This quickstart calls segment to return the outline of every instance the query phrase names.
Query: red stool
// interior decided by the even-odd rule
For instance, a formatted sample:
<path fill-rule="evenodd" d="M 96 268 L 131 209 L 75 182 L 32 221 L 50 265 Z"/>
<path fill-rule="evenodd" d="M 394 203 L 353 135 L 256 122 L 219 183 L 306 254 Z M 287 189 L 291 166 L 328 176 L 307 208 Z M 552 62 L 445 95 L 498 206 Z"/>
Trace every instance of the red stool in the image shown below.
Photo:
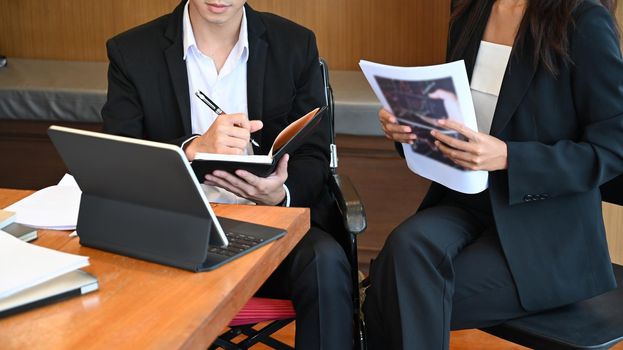
<path fill-rule="evenodd" d="M 293 348 L 271 337 L 273 333 L 295 320 L 295 310 L 290 300 L 252 297 L 229 324 L 230 329 L 226 332 L 220 335 L 209 349 L 216 349 L 220 348 L 227 349 L 247 349 L 257 343 L 262 343 L 279 350 L 293 349 Z M 268 321 L 272 321 L 260 329 L 253 328 L 259 323 Z M 246 337 L 235 342 L 232 340 L 240 336 Z"/>

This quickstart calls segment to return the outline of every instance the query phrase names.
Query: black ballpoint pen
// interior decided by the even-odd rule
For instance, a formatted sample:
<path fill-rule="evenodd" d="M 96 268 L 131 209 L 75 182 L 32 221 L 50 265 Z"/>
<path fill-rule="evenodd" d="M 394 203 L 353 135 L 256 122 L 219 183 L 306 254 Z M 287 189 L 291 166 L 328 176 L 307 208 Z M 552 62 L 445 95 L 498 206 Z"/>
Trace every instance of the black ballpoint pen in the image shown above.
<path fill-rule="evenodd" d="M 205 95 L 202 91 L 198 90 L 194 94 L 205 104 L 218 115 L 220 115 L 227 114 L 217 105 L 206 95 Z M 259 147 L 259 145 L 256 141 L 251 138 L 250 140 L 251 144 L 257 147 Z"/>

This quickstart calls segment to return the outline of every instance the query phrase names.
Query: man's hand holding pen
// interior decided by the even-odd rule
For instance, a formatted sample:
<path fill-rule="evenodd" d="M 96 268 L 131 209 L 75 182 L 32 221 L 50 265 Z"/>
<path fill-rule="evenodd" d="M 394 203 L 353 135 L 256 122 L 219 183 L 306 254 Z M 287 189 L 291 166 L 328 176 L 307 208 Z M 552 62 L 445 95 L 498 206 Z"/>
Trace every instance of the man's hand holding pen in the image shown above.
<path fill-rule="evenodd" d="M 205 94 L 199 90 L 195 92 L 195 96 L 214 112 L 218 115 L 215 121 L 205 133 L 199 137 L 195 138 L 185 149 L 186 156 L 189 160 L 193 160 L 197 152 L 240 155 L 245 153 L 247 145 L 250 141 L 255 146 L 260 147 L 249 135 L 261 129 L 263 125 L 261 121 L 254 120 L 250 121 L 246 115 L 240 113 L 236 114 L 227 114 L 213 101 Z"/>
<path fill-rule="evenodd" d="M 257 120 L 249 120 L 245 114 L 227 114 L 213 101 L 201 91 L 196 91 L 194 95 L 219 116 L 205 133 L 199 137 L 195 138 L 185 150 L 188 159 L 193 160 L 197 152 L 201 152 L 240 155 L 245 153 L 249 143 L 259 147 L 259 145 L 249 136 L 263 127 L 262 122 Z M 258 177 L 244 170 L 237 170 L 234 175 L 223 171 L 216 171 L 205 176 L 205 184 L 221 187 L 239 196 L 259 204 L 276 205 L 285 201 L 287 195 L 284 184 L 288 176 L 287 167 L 289 156 L 285 155 L 280 161 L 274 173 L 265 178 Z"/>
<path fill-rule="evenodd" d="M 237 113 L 239 114 L 223 114 L 219 115 L 207 131 L 202 135 L 192 140 L 185 150 L 187 156 L 189 160 L 193 160 L 197 152 L 227 154 L 233 154 L 237 155 L 244 154 L 251 139 L 251 133 L 255 132 L 261 129 L 263 125 L 261 121 L 257 120 L 249 120 L 245 114 Z"/>

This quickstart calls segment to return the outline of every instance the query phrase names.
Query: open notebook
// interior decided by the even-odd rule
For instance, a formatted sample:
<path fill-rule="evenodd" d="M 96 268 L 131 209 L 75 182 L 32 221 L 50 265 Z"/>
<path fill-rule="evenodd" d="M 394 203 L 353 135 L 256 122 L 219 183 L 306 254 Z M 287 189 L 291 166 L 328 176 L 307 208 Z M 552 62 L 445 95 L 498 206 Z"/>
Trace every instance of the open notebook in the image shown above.
<path fill-rule="evenodd" d="M 197 153 L 191 166 L 199 181 L 203 181 L 206 174 L 210 173 L 215 170 L 221 170 L 232 172 L 238 169 L 246 170 L 258 176 L 265 177 L 273 173 L 279 161 L 283 155 L 292 153 L 302 144 L 305 139 L 315 128 L 319 124 L 325 113 L 327 107 L 323 107 L 315 109 L 290 124 L 279 133 L 267 155 L 234 155 L 207 153 Z"/>

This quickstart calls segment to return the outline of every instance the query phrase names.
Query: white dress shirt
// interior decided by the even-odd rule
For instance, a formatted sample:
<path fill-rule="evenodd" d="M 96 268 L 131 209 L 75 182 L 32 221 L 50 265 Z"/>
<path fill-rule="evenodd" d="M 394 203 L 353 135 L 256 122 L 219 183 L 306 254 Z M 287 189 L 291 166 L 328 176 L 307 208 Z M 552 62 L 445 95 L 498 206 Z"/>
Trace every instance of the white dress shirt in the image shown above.
<path fill-rule="evenodd" d="M 183 16 L 183 40 L 184 56 L 188 77 L 191 113 L 191 126 L 193 134 L 202 134 L 206 132 L 218 116 L 193 94 L 199 90 L 203 92 L 227 113 L 241 113 L 248 114 L 247 101 L 247 65 L 249 50 L 246 15 L 244 8 L 239 37 L 220 71 L 217 71 L 216 64 L 212 58 L 202 53 L 197 46 L 188 11 L 188 3 L 186 3 Z M 201 184 L 210 202 L 246 204 L 253 203 L 219 187 Z"/>
<path fill-rule="evenodd" d="M 247 95 L 247 63 L 249 56 L 249 47 L 247 25 L 246 10 L 242 8 L 243 14 L 238 40 L 232 49 L 219 73 L 213 59 L 201 52 L 197 45 L 189 15 L 188 1 L 184 7 L 183 20 L 183 57 L 186 62 L 186 66 L 188 77 L 191 113 L 191 125 L 192 133 L 201 135 L 207 131 L 217 117 L 216 113 L 193 95 L 197 91 L 202 91 L 226 113 L 242 113 L 248 116 Z M 252 204 L 254 203 L 219 187 L 201 184 L 210 202 L 244 204 Z M 286 195 L 285 205 L 289 207 L 290 197 L 288 189 L 284 184 Z M 247 148 L 247 154 L 252 154 L 253 150 L 250 143 Z"/>
<path fill-rule="evenodd" d="M 477 119 L 478 131 L 489 134 L 497 103 L 500 90 L 508 62 L 513 47 L 482 41 L 481 42 L 472 76 L 471 85 L 472 97 Z"/>

